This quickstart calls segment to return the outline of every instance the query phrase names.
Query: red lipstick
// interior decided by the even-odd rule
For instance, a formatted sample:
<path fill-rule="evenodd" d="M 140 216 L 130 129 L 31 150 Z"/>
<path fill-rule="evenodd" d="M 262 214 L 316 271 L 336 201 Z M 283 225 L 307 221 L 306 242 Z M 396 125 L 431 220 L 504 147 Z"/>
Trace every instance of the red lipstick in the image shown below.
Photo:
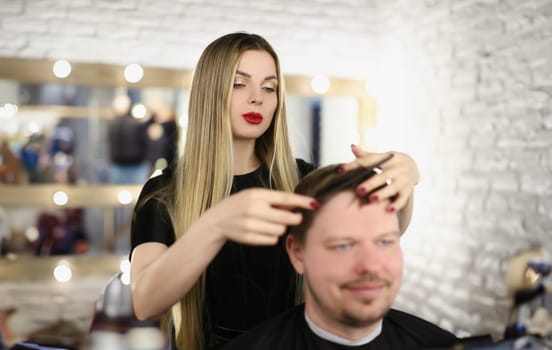
<path fill-rule="evenodd" d="M 262 114 L 255 112 L 249 112 L 242 115 L 247 122 L 251 124 L 259 124 L 262 122 L 263 118 Z"/>

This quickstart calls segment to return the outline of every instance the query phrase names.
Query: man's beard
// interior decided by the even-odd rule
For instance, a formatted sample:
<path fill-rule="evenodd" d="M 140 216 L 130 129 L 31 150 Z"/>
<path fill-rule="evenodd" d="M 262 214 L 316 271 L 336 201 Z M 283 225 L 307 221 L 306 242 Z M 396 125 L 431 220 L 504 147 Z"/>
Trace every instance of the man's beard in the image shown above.
<path fill-rule="evenodd" d="M 362 328 L 367 327 L 382 319 L 389 309 L 389 306 L 386 306 L 376 313 L 377 314 L 371 313 L 366 316 L 359 316 L 358 313 L 354 313 L 350 312 L 346 309 L 341 309 L 337 319 L 343 324 L 350 327 L 355 328 Z M 362 300 L 363 304 L 369 306 L 376 301 L 373 299 L 365 299 Z"/>
<path fill-rule="evenodd" d="M 309 286 L 310 293 L 313 301 L 323 313 L 330 316 L 337 322 L 343 325 L 354 328 L 363 328 L 368 327 L 383 318 L 389 309 L 391 304 L 392 300 L 385 300 L 390 295 L 382 296 L 375 298 L 369 297 L 358 299 L 358 302 L 362 303 L 361 308 L 366 307 L 377 307 L 373 304 L 378 303 L 378 307 L 382 310 L 377 309 L 373 310 L 367 315 L 352 311 L 344 305 L 328 305 L 324 303 L 322 298 Z M 392 283 L 387 279 L 367 275 L 356 280 L 344 283 L 339 286 L 341 290 L 368 283 L 377 283 L 382 285 L 384 289 L 390 290 Z M 306 277 L 305 281 L 308 285 L 308 280 Z"/>

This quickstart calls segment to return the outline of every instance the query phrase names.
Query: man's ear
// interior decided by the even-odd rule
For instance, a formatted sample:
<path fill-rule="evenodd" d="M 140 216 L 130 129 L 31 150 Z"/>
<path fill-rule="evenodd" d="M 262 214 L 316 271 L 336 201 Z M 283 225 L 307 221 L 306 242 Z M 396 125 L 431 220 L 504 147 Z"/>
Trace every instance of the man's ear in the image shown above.
<path fill-rule="evenodd" d="M 304 274 L 303 261 L 303 247 L 301 243 L 295 239 L 292 235 L 288 235 L 286 239 L 286 249 L 290 260 L 295 270 L 299 274 Z"/>

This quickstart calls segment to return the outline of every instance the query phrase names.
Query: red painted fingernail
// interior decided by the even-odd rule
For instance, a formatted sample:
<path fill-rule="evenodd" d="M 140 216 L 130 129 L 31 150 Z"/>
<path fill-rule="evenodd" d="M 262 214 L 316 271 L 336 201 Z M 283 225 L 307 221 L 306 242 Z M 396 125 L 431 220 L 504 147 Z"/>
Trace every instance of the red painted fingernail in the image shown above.
<path fill-rule="evenodd" d="M 344 166 L 342 165 L 340 165 L 337 169 L 337 173 L 343 173 L 345 170 Z"/>
<path fill-rule="evenodd" d="M 374 203 L 374 202 L 378 201 L 379 197 L 376 195 L 372 195 L 369 200 L 370 203 Z"/>
<path fill-rule="evenodd" d="M 394 207 L 388 207 L 387 210 L 387 212 L 392 213 L 396 210 L 395 209 Z"/>
<path fill-rule="evenodd" d="M 320 203 L 316 200 L 314 200 L 310 202 L 310 206 L 314 209 L 318 209 L 320 207 Z"/>
<path fill-rule="evenodd" d="M 366 189 L 364 187 L 360 187 L 356 189 L 356 193 L 358 196 L 362 196 L 366 193 Z"/>

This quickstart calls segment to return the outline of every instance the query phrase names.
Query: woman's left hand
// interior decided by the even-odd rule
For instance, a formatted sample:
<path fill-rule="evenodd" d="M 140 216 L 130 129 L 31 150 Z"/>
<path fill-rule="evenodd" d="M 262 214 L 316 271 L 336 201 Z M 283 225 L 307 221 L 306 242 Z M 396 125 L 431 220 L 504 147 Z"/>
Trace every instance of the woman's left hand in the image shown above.
<path fill-rule="evenodd" d="M 387 183 L 388 184 L 370 195 L 369 201 L 373 202 L 398 195 L 395 201 L 388 206 L 387 210 L 391 212 L 402 209 L 412 195 L 413 189 L 419 180 L 419 173 L 418 168 L 414 160 L 406 154 L 400 152 L 372 153 L 364 151 L 357 145 L 352 145 L 351 149 L 356 158 L 354 161 L 342 165 L 340 171 L 346 171 L 354 169 L 360 166 L 367 167 L 376 164 L 392 154 L 392 157 L 377 167 L 382 170 L 358 186 L 356 190 L 357 195 L 362 196 Z"/>

